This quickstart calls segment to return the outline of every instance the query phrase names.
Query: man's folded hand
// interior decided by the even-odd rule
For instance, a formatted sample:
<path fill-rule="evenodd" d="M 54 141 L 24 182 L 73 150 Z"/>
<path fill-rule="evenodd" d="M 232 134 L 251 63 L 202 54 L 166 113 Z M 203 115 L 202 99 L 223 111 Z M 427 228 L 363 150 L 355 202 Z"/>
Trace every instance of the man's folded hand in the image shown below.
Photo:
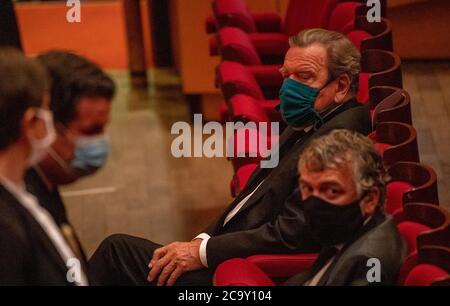
<path fill-rule="evenodd" d="M 200 245 L 202 241 L 201 239 L 196 239 L 190 242 L 176 242 L 160 248 L 155 251 L 149 265 L 150 270 L 147 281 L 152 282 L 159 276 L 157 283 L 158 287 L 163 285 L 172 286 L 181 275 L 186 272 L 198 270 L 203 268 L 200 258 L 199 251 Z"/>

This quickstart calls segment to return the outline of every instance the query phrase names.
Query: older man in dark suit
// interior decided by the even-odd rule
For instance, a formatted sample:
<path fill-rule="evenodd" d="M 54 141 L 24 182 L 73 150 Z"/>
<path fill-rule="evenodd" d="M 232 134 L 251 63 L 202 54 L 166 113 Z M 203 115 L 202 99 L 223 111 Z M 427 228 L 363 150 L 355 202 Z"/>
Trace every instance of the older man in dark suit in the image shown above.
<path fill-rule="evenodd" d="M 358 87 L 358 78 L 360 70 L 360 53 L 350 41 L 342 34 L 321 29 L 311 29 L 300 33 L 291 39 L 291 47 L 287 54 L 281 71 L 285 79 L 280 95 L 281 102 L 280 111 L 289 126 L 280 137 L 279 150 L 271 154 L 279 154 L 279 165 L 272 169 L 258 168 L 252 176 L 243 190 L 221 215 L 201 233 L 190 242 L 178 242 L 162 246 L 147 240 L 123 235 L 114 235 L 105 240 L 90 260 L 90 269 L 95 278 L 104 284 L 139 285 L 151 284 L 164 285 L 211 285 L 213 270 L 222 262 L 233 257 L 244 257 L 260 253 L 289 253 L 318 251 L 319 247 L 305 226 L 303 212 L 296 203 L 296 188 L 298 179 L 297 166 L 299 153 L 309 140 L 337 128 L 345 128 L 367 134 L 371 131 L 371 122 L 368 108 L 358 104 L 355 98 Z"/>
<path fill-rule="evenodd" d="M 392 218 L 386 215 L 383 210 L 386 194 L 386 172 L 383 166 L 383 161 L 370 139 L 358 133 L 347 130 L 334 130 L 328 134 L 313 140 L 307 145 L 301 155 L 299 163 L 299 198 L 297 204 L 304 212 L 304 223 L 314 237 L 318 240 L 322 247 L 320 254 L 310 270 L 292 277 L 284 284 L 290 286 L 354 286 L 377 285 L 395 285 L 406 251 L 405 245 Z M 220 264 L 216 271 L 215 285 L 226 286 L 233 284 L 244 284 L 248 286 L 266 285 L 271 283 L 270 279 L 251 262 L 243 259 L 233 259 Z M 240 273 L 229 273 L 230 270 L 236 270 Z"/>

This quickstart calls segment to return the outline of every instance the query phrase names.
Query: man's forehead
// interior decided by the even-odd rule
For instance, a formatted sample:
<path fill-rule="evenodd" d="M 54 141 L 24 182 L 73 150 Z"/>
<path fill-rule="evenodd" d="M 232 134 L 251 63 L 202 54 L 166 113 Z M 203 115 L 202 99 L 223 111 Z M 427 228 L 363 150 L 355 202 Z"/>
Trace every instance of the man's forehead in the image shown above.
<path fill-rule="evenodd" d="M 304 181 L 314 183 L 318 183 L 332 181 L 336 181 L 341 182 L 351 180 L 353 179 L 353 171 L 349 164 L 343 165 L 337 168 L 326 168 L 320 171 L 316 170 L 309 169 L 309 167 L 304 163 L 300 163 L 300 169 L 301 179 Z"/>
<path fill-rule="evenodd" d="M 326 66 L 327 54 L 325 47 L 315 44 L 307 47 L 291 47 L 288 51 L 286 55 L 284 65 L 286 69 L 311 69 L 317 71 Z"/>

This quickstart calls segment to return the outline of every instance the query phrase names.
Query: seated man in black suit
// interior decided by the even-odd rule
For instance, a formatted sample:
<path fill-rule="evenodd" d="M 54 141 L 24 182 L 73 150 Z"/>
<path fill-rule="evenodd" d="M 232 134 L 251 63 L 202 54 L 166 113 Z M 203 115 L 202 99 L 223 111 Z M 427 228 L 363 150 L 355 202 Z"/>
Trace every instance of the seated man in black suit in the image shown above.
<path fill-rule="evenodd" d="M 53 124 L 52 113 L 48 108 L 48 82 L 45 70 L 36 60 L 27 59 L 18 49 L 0 49 L 0 224 L 0 285 L 87 285 L 87 279 L 76 256 L 63 236 L 58 226 L 46 209 L 39 205 L 41 200 L 29 193 L 25 188 L 24 177 L 27 168 L 37 164 L 44 156 L 56 137 Z"/>
<path fill-rule="evenodd" d="M 360 134 L 346 130 L 334 130 L 329 134 L 311 141 L 302 152 L 299 163 L 299 186 L 306 225 L 324 248 L 310 271 L 298 275 L 288 280 L 287 285 L 325 286 L 366 285 L 396 285 L 397 276 L 404 258 L 406 250 L 402 239 L 392 218 L 385 215 L 383 209 L 386 194 L 385 173 L 382 159 L 369 139 Z"/>
<path fill-rule="evenodd" d="M 71 53 L 60 51 L 51 51 L 41 55 L 37 59 L 47 70 L 51 80 L 50 99 L 50 108 L 53 112 L 56 131 L 56 140 L 48 150 L 42 161 L 32 167 L 26 172 L 25 181 L 28 191 L 35 195 L 52 216 L 77 257 L 86 263 L 87 260 L 79 240 L 68 219 L 65 207 L 59 192 L 58 186 L 71 183 L 82 177 L 93 173 L 105 164 L 109 149 L 109 143 L 105 130 L 110 118 L 111 102 L 115 92 L 115 85 L 112 79 L 94 63 L 80 56 Z"/>
<path fill-rule="evenodd" d="M 318 251 L 319 247 L 312 238 L 303 221 L 303 213 L 298 204 L 296 188 L 298 179 L 297 166 L 299 152 L 310 139 L 326 133 L 333 129 L 342 128 L 354 130 L 367 135 L 371 129 L 371 122 L 368 108 L 358 104 L 355 98 L 358 88 L 358 79 L 360 71 L 360 53 L 352 43 L 342 34 L 321 29 L 312 29 L 301 32 L 290 40 L 291 47 L 287 54 L 281 71 L 286 79 L 280 92 L 281 105 L 280 110 L 285 120 L 289 125 L 280 137 L 279 149 L 271 154 L 278 154 L 279 165 L 272 169 L 257 168 L 243 190 L 224 212 L 199 235 L 189 242 L 178 242 L 162 246 L 147 240 L 123 235 L 113 235 L 102 243 L 89 262 L 90 271 L 98 281 L 106 285 L 145 285 L 149 283 L 159 285 L 211 285 L 212 275 L 218 264 L 230 258 L 245 257 L 260 253 L 293 253 Z"/>

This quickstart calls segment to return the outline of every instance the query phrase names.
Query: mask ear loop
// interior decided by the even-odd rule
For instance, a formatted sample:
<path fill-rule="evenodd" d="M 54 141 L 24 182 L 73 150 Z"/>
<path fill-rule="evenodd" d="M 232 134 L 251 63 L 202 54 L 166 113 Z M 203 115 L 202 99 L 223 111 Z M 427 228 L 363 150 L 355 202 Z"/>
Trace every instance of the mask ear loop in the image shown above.
<path fill-rule="evenodd" d="M 318 111 L 314 109 L 314 130 L 317 131 L 324 123 L 324 119 L 325 119 L 334 111 L 342 106 L 343 105 L 339 105 L 331 110 L 332 111 L 328 112 L 322 116 Z M 333 78 L 333 79 L 329 77 L 326 83 L 319 89 L 319 93 L 337 79 L 338 78 Z"/>

